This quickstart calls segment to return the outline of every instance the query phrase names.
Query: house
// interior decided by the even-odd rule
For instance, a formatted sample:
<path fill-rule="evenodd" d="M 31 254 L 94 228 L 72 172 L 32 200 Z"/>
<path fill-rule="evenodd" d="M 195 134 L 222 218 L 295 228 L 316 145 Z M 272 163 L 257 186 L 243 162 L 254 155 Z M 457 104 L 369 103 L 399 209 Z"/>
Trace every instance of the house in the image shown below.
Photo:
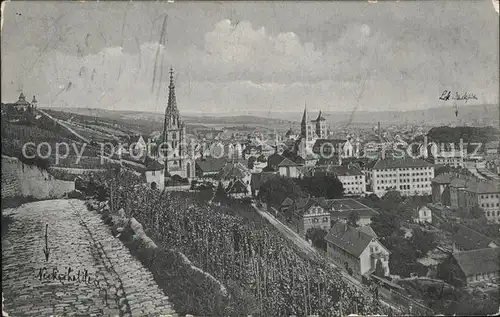
<path fill-rule="evenodd" d="M 293 203 L 295 202 L 291 199 L 292 198 L 286 197 L 281 204 L 279 208 L 279 211 L 285 213 L 293 207 Z"/>
<path fill-rule="evenodd" d="M 145 156 L 147 153 L 147 146 L 146 142 L 142 136 L 143 135 L 131 135 L 129 141 L 129 150 L 130 152 L 139 153 L 143 153 Z"/>
<path fill-rule="evenodd" d="M 267 165 L 265 169 L 268 172 L 278 172 L 279 175 L 294 178 L 296 178 L 300 176 L 297 164 L 291 160 L 275 152 L 275 153 L 269 156 L 267 161 Z"/>
<path fill-rule="evenodd" d="M 417 223 L 427 223 L 432 224 L 432 214 L 431 210 L 427 207 L 426 206 L 422 206 L 422 207 L 414 209 L 412 215 L 412 220 Z"/>
<path fill-rule="evenodd" d="M 300 235 L 304 237 L 309 229 L 314 228 L 320 228 L 328 231 L 330 227 L 330 213 L 328 210 L 328 206 L 325 200 L 320 198 L 310 198 L 301 198 L 294 201 L 289 214 L 292 224 L 292 228 Z"/>
<path fill-rule="evenodd" d="M 353 276 L 359 280 L 365 275 L 370 274 L 375 272 L 377 265 L 381 266 L 384 276 L 389 275 L 389 261 L 390 251 L 380 243 L 376 235 L 371 234 L 369 229 L 356 228 L 352 227 L 345 223 L 341 222 L 337 222 L 332 227 L 325 238 L 327 245 L 327 256 L 340 267 L 344 268 Z"/>
<path fill-rule="evenodd" d="M 460 175 L 462 174 L 458 174 L 454 177 L 453 177 L 449 185 L 450 199 L 450 205 L 452 209 L 458 209 L 459 207 L 459 191 L 465 188 L 469 179 L 471 178 L 470 176 Z"/>
<path fill-rule="evenodd" d="M 365 226 L 371 224 L 371 218 L 378 214 L 375 210 L 363 204 L 356 200 L 349 198 L 342 199 L 333 199 L 327 200 L 328 205 L 328 209 L 330 212 L 332 222 L 333 221 L 340 221 L 347 222 L 351 214 L 351 213 L 355 213 L 359 216 L 359 220 L 357 221 L 357 225 L 361 226 Z"/>
<path fill-rule="evenodd" d="M 164 165 L 153 159 L 146 157 L 145 164 L 144 162 L 145 167 L 145 171 L 146 183 L 153 189 L 163 190 L 165 186 L 164 171 Z"/>
<path fill-rule="evenodd" d="M 260 173 L 252 173 L 250 182 L 251 192 L 253 197 L 257 197 L 258 196 L 261 185 L 270 180 L 276 179 L 280 176 L 276 173 L 272 172 L 262 172 Z"/>
<path fill-rule="evenodd" d="M 225 158 L 203 157 L 195 160 L 196 176 L 199 178 L 216 176 L 222 168 L 226 165 L 227 161 Z"/>
<path fill-rule="evenodd" d="M 470 286 L 479 282 L 491 282 L 498 279 L 500 276 L 500 248 L 485 248 L 479 249 L 456 253 L 452 253 L 441 265 L 446 269 L 442 270 L 449 273 L 445 279 L 449 282 L 456 285 L 466 285 Z"/>
<path fill-rule="evenodd" d="M 219 171 L 215 177 L 215 179 L 222 181 L 225 186 L 232 182 L 236 180 L 240 180 L 247 187 L 247 191 L 250 191 L 250 184 L 251 172 L 243 164 L 236 162 L 236 163 L 232 162 L 230 163 L 226 163 L 223 168 Z"/>
<path fill-rule="evenodd" d="M 459 206 L 464 208 L 466 211 L 470 211 L 475 207 L 479 207 L 484 211 L 484 215 L 489 222 L 496 223 L 500 223 L 500 187 L 497 182 L 493 181 L 475 179 L 466 183 L 465 187 L 459 191 Z"/>
<path fill-rule="evenodd" d="M 248 189 L 248 185 L 244 183 L 241 179 L 237 179 L 235 180 L 230 182 L 226 189 L 226 193 L 230 196 L 234 198 L 242 198 L 247 196 L 249 192 Z"/>
<path fill-rule="evenodd" d="M 453 253 L 488 248 L 498 248 L 500 245 L 500 243 L 494 239 L 480 233 L 461 224 L 457 224 L 454 228 L 454 233 L 452 237 L 453 245 Z"/>
<path fill-rule="evenodd" d="M 485 144 L 485 146 L 484 153 L 487 155 L 497 155 L 500 153 L 499 151 L 499 147 L 500 141 L 493 141 Z"/>
<path fill-rule="evenodd" d="M 440 203 L 446 206 L 450 206 L 451 202 L 450 201 L 450 190 L 449 186 L 454 176 L 454 173 L 444 173 L 439 175 L 438 175 L 431 180 L 431 184 L 432 200 L 435 203 Z"/>

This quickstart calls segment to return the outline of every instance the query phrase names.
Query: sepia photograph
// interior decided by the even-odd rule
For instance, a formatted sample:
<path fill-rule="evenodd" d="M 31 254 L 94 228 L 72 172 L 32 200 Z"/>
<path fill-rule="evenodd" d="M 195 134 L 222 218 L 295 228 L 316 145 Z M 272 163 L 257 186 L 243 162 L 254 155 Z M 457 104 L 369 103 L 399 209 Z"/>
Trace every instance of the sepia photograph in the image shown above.
<path fill-rule="evenodd" d="M 487 316 L 500 316 L 500 199 L 499 0 L 207 1 L 67 1 L 2 1 L 1 6 L 1 177 L 2 317 L 198 317 Z"/>

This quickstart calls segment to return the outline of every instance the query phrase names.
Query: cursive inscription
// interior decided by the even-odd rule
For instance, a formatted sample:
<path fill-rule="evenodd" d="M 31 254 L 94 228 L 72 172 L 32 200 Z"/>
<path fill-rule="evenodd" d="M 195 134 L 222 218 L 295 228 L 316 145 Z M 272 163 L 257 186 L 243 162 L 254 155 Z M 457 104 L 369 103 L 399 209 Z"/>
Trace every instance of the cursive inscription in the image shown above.
<path fill-rule="evenodd" d="M 100 287 L 98 279 L 92 279 L 89 274 L 87 270 L 82 271 L 78 270 L 76 273 L 70 266 L 64 271 L 60 271 L 56 268 L 52 268 L 52 272 L 48 271 L 46 267 L 38 269 L 38 273 L 36 276 L 40 281 L 45 280 L 57 280 L 61 282 L 72 282 L 79 283 L 92 284 L 97 287 Z"/>
<path fill-rule="evenodd" d="M 465 92 L 461 94 L 457 92 L 453 93 L 452 91 L 448 90 L 444 90 L 439 98 L 441 100 L 447 101 L 451 99 L 452 100 L 465 100 L 466 104 L 468 100 L 473 99 L 477 100 L 478 99 L 475 94 Z"/>

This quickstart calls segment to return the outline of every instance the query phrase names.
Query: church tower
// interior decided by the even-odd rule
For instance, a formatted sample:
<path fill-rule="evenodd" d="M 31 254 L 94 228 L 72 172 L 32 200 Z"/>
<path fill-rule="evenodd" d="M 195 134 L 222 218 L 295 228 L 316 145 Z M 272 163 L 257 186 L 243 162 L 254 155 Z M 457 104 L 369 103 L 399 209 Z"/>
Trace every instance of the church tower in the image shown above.
<path fill-rule="evenodd" d="M 310 123 L 308 117 L 307 109 L 307 105 L 305 105 L 304 111 L 301 123 L 301 137 L 303 137 L 306 141 L 310 141 L 312 138 L 312 132 Z"/>
<path fill-rule="evenodd" d="M 315 125 L 316 134 L 319 139 L 323 139 L 327 138 L 326 120 L 323 116 L 321 110 L 316 120 L 312 122 L 314 122 L 316 126 Z"/>
<path fill-rule="evenodd" d="M 185 178 L 191 179 L 194 175 L 194 164 L 191 158 L 187 154 L 186 130 L 185 125 L 181 118 L 177 105 L 173 75 L 173 70 L 171 67 L 170 72 L 169 94 L 167 107 L 165 111 L 163 133 L 162 139 L 164 144 L 166 145 L 166 151 L 164 151 L 165 163 L 165 176 L 168 177 L 175 175 Z"/>

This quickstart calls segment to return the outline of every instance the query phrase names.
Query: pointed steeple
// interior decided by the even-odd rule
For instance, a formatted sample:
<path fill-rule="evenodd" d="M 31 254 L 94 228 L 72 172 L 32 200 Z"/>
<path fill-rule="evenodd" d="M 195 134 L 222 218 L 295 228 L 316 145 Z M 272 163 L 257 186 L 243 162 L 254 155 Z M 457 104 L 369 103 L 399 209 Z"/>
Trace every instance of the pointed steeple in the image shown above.
<path fill-rule="evenodd" d="M 307 117 L 307 105 L 305 101 L 305 105 L 302 119 L 302 124 L 306 124 L 308 120 Z"/>
<path fill-rule="evenodd" d="M 324 121 L 327 120 L 323 117 L 321 109 L 319 113 L 319 114 L 316 120 L 317 121 Z"/>
<path fill-rule="evenodd" d="M 169 94 L 167 107 L 165 111 L 165 127 L 177 126 L 181 126 L 179 111 L 177 107 L 175 92 L 175 86 L 173 76 L 173 70 L 171 66 L 170 71 L 170 75 Z"/>

